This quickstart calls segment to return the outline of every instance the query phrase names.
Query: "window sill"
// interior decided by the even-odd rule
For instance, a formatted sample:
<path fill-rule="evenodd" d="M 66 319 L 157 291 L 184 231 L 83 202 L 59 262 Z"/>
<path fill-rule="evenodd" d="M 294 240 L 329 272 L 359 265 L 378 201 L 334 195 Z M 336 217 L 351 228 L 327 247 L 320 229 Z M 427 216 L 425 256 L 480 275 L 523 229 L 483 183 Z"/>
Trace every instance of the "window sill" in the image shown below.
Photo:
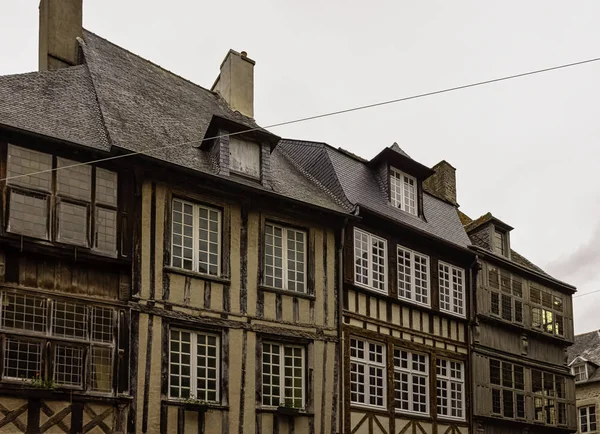
<path fill-rule="evenodd" d="M 277 414 L 282 415 L 303 417 L 310 416 L 314 416 L 314 413 L 303 409 L 290 408 L 290 409 L 283 407 L 261 407 L 256 409 L 257 412 L 266 413 Z"/>
<path fill-rule="evenodd" d="M 451 316 L 456 317 L 463 319 L 466 319 L 466 314 L 459 314 L 455 312 L 440 308 L 440 312 L 444 313 Z"/>
<path fill-rule="evenodd" d="M 364 284 L 358 283 L 354 281 L 353 285 L 359 288 L 367 290 L 377 294 L 388 296 L 389 296 L 388 290 L 380 290 L 370 286 Z"/>
<path fill-rule="evenodd" d="M 431 307 L 430 303 L 426 303 L 418 302 L 414 300 L 407 298 L 399 296 L 398 295 L 398 300 L 402 302 L 409 303 L 409 304 L 418 306 L 431 309 Z"/>
<path fill-rule="evenodd" d="M 164 271 L 166 272 L 188 276 L 205 280 L 209 280 L 215 282 L 225 284 L 230 284 L 230 279 L 211 275 L 193 271 L 183 269 L 171 266 L 164 266 Z"/>
<path fill-rule="evenodd" d="M 170 398 L 163 401 L 166 404 L 175 406 L 182 407 L 186 410 L 192 411 L 205 412 L 209 410 L 228 410 L 229 407 L 216 402 L 200 403 L 195 403 L 182 401 L 177 399 Z"/>
<path fill-rule="evenodd" d="M 271 287 L 270 286 L 260 285 L 259 288 L 260 290 L 274 293 L 288 296 L 293 297 L 303 298 L 311 300 L 315 300 L 316 296 L 312 294 L 306 293 L 290 290 Z"/>

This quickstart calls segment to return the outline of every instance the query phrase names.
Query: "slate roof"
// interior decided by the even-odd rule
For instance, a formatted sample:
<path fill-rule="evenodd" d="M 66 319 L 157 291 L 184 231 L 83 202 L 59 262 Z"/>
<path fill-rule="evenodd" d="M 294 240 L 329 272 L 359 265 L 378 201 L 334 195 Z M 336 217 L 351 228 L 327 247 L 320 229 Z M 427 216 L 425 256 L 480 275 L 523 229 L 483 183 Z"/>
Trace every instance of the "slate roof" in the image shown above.
<path fill-rule="evenodd" d="M 272 181 L 269 187 L 237 177 L 219 176 L 209 162 L 208 153 L 198 148 L 215 116 L 235 123 L 244 129 L 255 129 L 270 135 L 258 126 L 254 120 L 232 110 L 219 95 L 193 83 L 84 29 L 83 40 L 79 40 L 83 53 L 84 64 L 59 70 L 0 77 L 0 124 L 43 135 L 102 151 L 110 151 L 116 148 L 132 152 L 143 152 L 152 157 L 178 166 L 238 183 L 333 211 L 345 213 L 345 209 L 317 185 L 309 180 L 276 149 L 271 154 L 270 168 L 272 173 Z M 271 134 L 274 141 L 279 138 Z"/>
<path fill-rule="evenodd" d="M 470 243 L 459 218 L 455 207 L 426 193 L 423 194 L 424 219 L 419 218 L 390 205 L 387 195 L 381 187 L 372 169 L 368 167 L 367 161 L 361 158 L 355 158 L 348 152 L 336 149 L 324 143 L 287 139 L 282 139 L 278 146 L 296 164 L 318 181 L 334 197 L 344 204 L 349 210 L 357 206 L 365 208 L 406 225 L 461 247 L 467 247 Z"/>
<path fill-rule="evenodd" d="M 600 331 L 592 331 L 592 332 L 576 335 L 575 338 L 574 344 L 568 348 L 567 352 L 569 365 L 575 358 L 579 357 L 596 365 L 596 367 L 600 366 Z M 593 382 L 600 381 L 600 369 L 595 369 L 594 373 L 588 378 L 587 382 Z"/>

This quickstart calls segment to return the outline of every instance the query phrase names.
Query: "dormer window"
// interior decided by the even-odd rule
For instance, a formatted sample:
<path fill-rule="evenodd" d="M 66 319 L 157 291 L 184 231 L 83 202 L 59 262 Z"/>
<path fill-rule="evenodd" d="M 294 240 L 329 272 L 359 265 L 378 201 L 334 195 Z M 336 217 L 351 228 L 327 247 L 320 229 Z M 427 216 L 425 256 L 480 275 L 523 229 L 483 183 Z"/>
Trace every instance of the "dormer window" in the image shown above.
<path fill-rule="evenodd" d="M 390 168 L 390 198 L 392 205 L 401 209 L 413 215 L 417 215 L 418 206 L 417 205 L 417 179 L 394 168 Z"/>
<path fill-rule="evenodd" d="M 581 365 L 577 365 L 572 368 L 572 372 L 575 377 L 575 383 L 585 381 L 588 379 L 587 364 L 579 364 Z"/>
<path fill-rule="evenodd" d="M 241 175 L 256 179 L 260 179 L 261 150 L 259 144 L 255 142 L 249 141 L 237 136 L 232 136 L 229 138 L 230 166 L 230 171 Z"/>
<path fill-rule="evenodd" d="M 495 253 L 502 256 L 507 257 L 508 255 L 508 249 L 507 236 L 506 232 L 494 228 L 494 244 L 493 248 Z"/>

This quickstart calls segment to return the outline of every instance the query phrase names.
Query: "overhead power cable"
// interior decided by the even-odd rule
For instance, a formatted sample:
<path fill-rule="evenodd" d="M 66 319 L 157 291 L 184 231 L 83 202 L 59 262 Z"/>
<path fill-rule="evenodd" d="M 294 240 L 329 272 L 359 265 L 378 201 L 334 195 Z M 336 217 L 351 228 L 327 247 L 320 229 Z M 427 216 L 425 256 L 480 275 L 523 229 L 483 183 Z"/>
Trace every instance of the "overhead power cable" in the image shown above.
<path fill-rule="evenodd" d="M 584 293 L 580 293 L 580 294 L 573 295 L 573 298 L 576 298 L 585 296 L 596 293 L 600 292 L 600 289 L 596 290 L 595 290 Z"/>
<path fill-rule="evenodd" d="M 580 61 L 516 74 L 472 83 L 418 94 L 339 110 L 296 119 L 272 124 L 264 127 L 256 127 L 232 133 L 224 134 L 206 138 L 178 143 L 109 157 L 39 171 L 21 175 L 16 175 L 0 179 L 0 182 L 18 178 L 86 165 L 93 164 L 139 155 L 148 155 L 161 150 L 174 148 L 188 145 L 201 143 L 206 141 L 248 133 L 260 130 L 272 128 L 309 121 L 343 114 L 417 99 L 462 90 L 528 76 L 582 65 L 600 61 L 600 57 Z"/>

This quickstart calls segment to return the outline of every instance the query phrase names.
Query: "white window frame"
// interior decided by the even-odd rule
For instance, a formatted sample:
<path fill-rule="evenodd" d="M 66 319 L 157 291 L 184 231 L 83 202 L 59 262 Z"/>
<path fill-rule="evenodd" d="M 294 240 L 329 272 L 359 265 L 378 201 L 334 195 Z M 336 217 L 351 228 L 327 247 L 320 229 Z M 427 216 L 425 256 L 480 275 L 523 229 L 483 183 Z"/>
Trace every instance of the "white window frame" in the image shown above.
<path fill-rule="evenodd" d="M 574 365 L 572 368 L 572 372 L 575 377 L 575 382 L 577 383 L 586 381 L 589 377 L 589 373 L 587 367 L 587 363 L 583 363 L 583 364 Z M 583 368 L 583 372 L 578 372 L 579 368 Z M 578 376 L 580 375 L 583 374 L 583 377 L 578 380 Z"/>
<path fill-rule="evenodd" d="M 436 393 L 438 388 L 440 390 L 440 385 L 444 385 L 447 392 L 447 409 L 450 414 L 454 410 L 460 410 L 463 416 L 453 416 L 449 414 L 442 413 L 438 405 L 438 417 L 441 418 L 455 420 L 466 420 L 466 410 L 465 405 L 466 393 L 467 393 L 465 385 L 465 366 L 463 362 L 445 358 L 439 358 L 436 362 Z M 460 407 L 456 407 L 452 406 L 452 384 L 460 386 L 461 396 Z M 459 379 L 456 375 L 452 375 L 452 371 L 451 364 L 454 363 L 459 367 L 460 377 Z M 441 362 L 447 363 L 445 369 L 447 373 L 446 375 L 439 373 Z M 439 392 L 437 396 L 439 400 Z"/>
<path fill-rule="evenodd" d="M 220 209 L 182 199 L 178 197 L 173 197 L 171 203 L 171 242 L 170 263 L 171 267 L 200 274 L 214 276 L 218 277 L 221 276 L 222 252 L 222 213 Z M 173 215 L 175 211 L 173 206 L 176 201 L 182 203 L 184 207 L 186 204 L 192 206 L 192 236 L 193 240 L 192 257 L 192 270 L 183 267 L 184 254 L 183 251 L 183 227 L 182 230 L 182 266 L 174 265 L 174 227 Z M 206 210 L 210 216 L 211 211 L 216 212 L 218 216 L 217 227 L 217 271 L 215 275 L 209 272 L 199 271 L 199 262 L 200 245 L 199 228 L 200 209 Z M 182 228 L 184 215 L 182 211 Z M 211 254 L 207 251 L 208 259 Z M 208 265 L 211 265 L 209 260 Z"/>
<path fill-rule="evenodd" d="M 413 215 L 418 215 L 418 194 L 417 179 L 395 168 L 390 167 L 390 201 L 393 206 Z M 412 181 L 412 188 L 409 186 L 412 190 L 414 202 L 414 206 L 411 207 L 406 201 L 410 201 L 410 197 L 407 198 L 406 194 L 405 187 L 407 181 Z"/>
<path fill-rule="evenodd" d="M 430 283 L 431 279 L 430 270 L 430 257 L 426 255 L 404 247 L 400 245 L 397 245 L 397 268 L 398 290 L 398 298 L 400 299 L 409 301 L 421 305 L 430 306 L 431 300 L 431 292 Z M 425 261 L 425 273 L 426 277 L 425 282 L 425 287 L 421 287 L 421 297 L 426 298 L 425 302 L 417 300 L 416 281 L 416 261 L 417 257 Z M 401 252 L 408 255 L 410 259 L 410 265 L 409 282 L 401 282 L 401 274 L 408 274 L 406 273 L 401 273 L 400 267 L 405 265 L 401 263 Z M 410 297 L 402 296 L 401 283 L 409 286 Z M 425 296 L 422 295 L 423 289 L 426 294 Z"/>
<path fill-rule="evenodd" d="M 270 345 L 275 345 L 279 346 L 279 382 L 280 380 L 279 389 L 279 406 L 285 406 L 286 397 L 285 396 L 285 378 L 286 380 L 285 371 L 286 368 L 285 363 L 285 348 L 300 349 L 301 351 L 301 355 L 302 365 L 301 369 L 302 377 L 302 402 L 300 407 L 292 407 L 300 410 L 304 410 L 306 405 L 306 347 L 299 345 L 287 344 L 275 341 L 263 341 L 261 345 L 267 344 Z M 264 408 L 277 408 L 277 406 L 263 404 L 261 392 L 261 406 Z M 261 374 L 264 369 L 264 363 L 261 359 Z"/>
<path fill-rule="evenodd" d="M 578 424 L 579 432 L 583 434 L 586 433 L 593 433 L 597 432 L 598 428 L 598 423 L 596 411 L 596 405 L 590 405 L 578 407 L 577 412 Z M 587 420 L 586 421 L 586 431 L 583 430 L 582 423 L 583 419 Z M 593 413 L 594 419 L 595 420 L 591 421 L 591 414 L 590 409 L 594 409 Z M 594 425 L 594 429 L 592 429 L 591 423 L 595 424 Z"/>
<path fill-rule="evenodd" d="M 387 348 L 384 343 L 354 337 L 350 337 L 351 346 L 353 340 L 363 343 L 364 356 L 361 358 L 357 356 L 352 356 L 352 346 L 350 349 L 350 375 L 352 375 L 352 370 L 351 368 L 353 364 L 364 367 L 364 398 L 365 402 L 355 401 L 351 401 L 351 405 L 356 406 L 383 409 L 387 409 L 387 371 L 386 367 L 387 363 L 386 352 Z M 369 370 L 371 367 L 382 370 L 382 405 L 370 404 L 371 395 L 370 390 L 370 385 L 371 376 Z M 371 361 L 369 344 L 380 346 L 382 350 L 382 362 Z M 352 396 L 351 387 L 352 389 L 352 379 L 350 382 L 350 396 Z"/>
<path fill-rule="evenodd" d="M 265 224 L 265 266 L 265 279 L 268 277 L 266 271 L 266 230 L 267 226 L 280 229 L 282 233 L 282 287 L 275 286 L 275 276 L 273 276 L 273 285 L 266 285 L 271 287 L 303 293 L 308 293 L 307 282 L 307 261 L 308 239 L 308 234 L 306 231 L 281 225 L 268 221 Z M 303 285 L 303 290 L 294 289 L 290 288 L 288 264 L 288 232 L 301 233 L 304 237 L 303 242 L 304 246 L 303 257 L 303 279 L 301 282 Z M 272 257 L 276 258 L 274 252 Z M 296 270 L 296 278 L 297 276 L 298 270 Z"/>
<path fill-rule="evenodd" d="M 220 382 L 221 376 L 221 338 L 218 334 L 207 332 L 196 331 L 178 328 L 173 328 L 169 330 L 169 351 L 167 357 L 168 389 L 167 396 L 171 399 L 175 400 L 198 399 L 198 400 L 213 403 L 220 403 L 221 397 L 221 386 Z M 188 398 L 176 397 L 171 396 L 171 337 L 171 331 L 176 331 L 180 333 L 190 333 L 190 393 Z M 214 337 L 216 340 L 216 367 L 215 394 L 216 398 L 213 402 L 197 396 L 198 390 L 197 384 L 198 378 L 197 372 L 198 364 L 197 339 L 198 335 L 202 335 L 206 337 Z M 209 389 L 206 389 L 204 393 L 205 397 Z"/>
<path fill-rule="evenodd" d="M 465 273 L 464 269 L 452 265 L 443 261 L 439 261 L 438 270 L 438 280 L 440 311 L 446 312 L 459 317 L 466 318 L 467 305 L 466 304 L 466 290 Z M 448 279 L 448 288 L 447 286 L 449 301 L 449 309 L 442 307 L 442 285 L 444 280 L 442 277 L 442 268 L 447 267 Z M 461 280 L 461 286 L 459 291 L 455 290 L 456 280 L 453 272 L 457 272 Z M 457 291 L 461 294 L 460 300 L 454 295 Z M 457 305 L 459 301 L 462 301 L 462 306 Z M 462 307 L 462 312 L 458 311 Z"/>
<path fill-rule="evenodd" d="M 360 229 L 354 228 L 353 258 L 354 260 L 354 283 L 359 286 L 381 293 L 388 294 L 388 268 L 387 245 L 387 240 Z M 373 254 L 372 249 L 374 241 L 383 242 L 383 264 L 384 268 L 383 273 L 383 290 L 374 286 L 374 276 L 373 269 L 374 265 L 373 260 Z M 358 248 L 356 244 L 357 235 L 363 236 L 367 237 L 367 241 L 368 247 L 366 251 L 367 253 L 367 284 L 358 281 L 357 276 L 359 276 L 358 270 L 360 266 L 356 263 L 358 258 L 357 253 Z M 361 261 L 364 258 L 360 257 Z"/>
<path fill-rule="evenodd" d="M 394 396 L 394 408 L 396 413 L 406 413 L 422 415 L 430 415 L 430 407 L 429 403 L 430 399 L 430 390 L 429 377 L 430 373 L 429 356 L 426 354 L 417 352 L 413 352 L 396 346 L 393 350 L 407 353 L 408 357 L 408 367 L 406 368 L 396 365 L 396 358 L 394 353 L 394 393 L 396 393 L 396 374 L 406 374 L 408 378 L 408 409 L 396 408 L 396 400 Z M 425 378 L 425 412 L 417 411 L 413 409 L 414 403 L 414 379 L 418 377 L 421 378 Z M 414 368 L 413 356 L 420 356 L 425 358 L 425 370 L 421 371 Z"/>

